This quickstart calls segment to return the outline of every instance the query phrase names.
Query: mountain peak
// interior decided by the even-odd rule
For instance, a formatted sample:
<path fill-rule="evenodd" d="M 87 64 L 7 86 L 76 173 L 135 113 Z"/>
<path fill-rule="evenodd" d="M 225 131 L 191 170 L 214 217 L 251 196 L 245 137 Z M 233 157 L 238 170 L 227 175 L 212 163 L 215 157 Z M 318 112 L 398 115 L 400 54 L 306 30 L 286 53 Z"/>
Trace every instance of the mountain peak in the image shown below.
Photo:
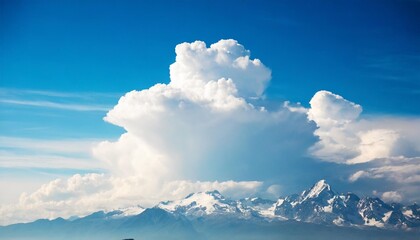
<path fill-rule="evenodd" d="M 331 188 L 329 184 L 327 183 L 325 179 L 322 179 L 320 180 L 316 183 L 314 185 L 311 189 L 311 190 L 320 191 L 325 190 L 323 189 L 331 190 Z"/>
<path fill-rule="evenodd" d="M 315 182 L 315 185 L 325 185 L 329 186 L 329 185 L 325 179 L 323 179 L 319 180 L 316 184 Z"/>
<path fill-rule="evenodd" d="M 161 202 L 158 207 L 166 210 L 172 212 L 178 211 L 179 212 L 184 212 L 193 213 L 193 215 L 200 215 L 217 213 L 228 212 L 236 212 L 236 205 L 231 205 L 237 202 L 227 199 L 216 190 L 212 190 L 214 191 L 201 192 L 189 194 L 188 196 L 183 199 L 179 200 L 165 202 Z"/>
<path fill-rule="evenodd" d="M 310 191 L 304 191 L 302 194 L 303 200 L 305 200 L 309 198 L 316 198 L 324 192 L 328 192 L 330 194 L 328 195 L 333 195 L 333 193 L 330 186 L 326 181 L 327 180 L 321 179 L 323 180 L 320 180 L 311 187 L 312 188 L 308 190 Z"/>
<path fill-rule="evenodd" d="M 213 190 L 211 191 L 201 192 L 191 193 L 184 198 L 184 199 L 188 199 L 193 198 L 199 196 L 205 195 L 210 196 L 217 199 L 224 199 L 224 196 L 217 190 Z"/>

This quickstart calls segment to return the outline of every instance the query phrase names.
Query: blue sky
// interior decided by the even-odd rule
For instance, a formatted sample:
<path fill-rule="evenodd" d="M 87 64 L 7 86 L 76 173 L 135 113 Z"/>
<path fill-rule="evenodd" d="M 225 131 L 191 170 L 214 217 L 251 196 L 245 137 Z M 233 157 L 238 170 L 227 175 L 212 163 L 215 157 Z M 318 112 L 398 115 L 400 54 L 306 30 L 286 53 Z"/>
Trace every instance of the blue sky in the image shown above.
<path fill-rule="evenodd" d="M 272 78 L 266 89 L 262 102 L 269 111 L 282 105 L 284 101 L 299 102 L 306 108 L 310 107 L 309 102 L 318 90 L 328 90 L 364 107 L 361 117 L 392 125 L 403 119 L 411 123 L 418 120 L 420 113 L 420 1 L 412 1 L 235 1 L 6 1 L 0 0 L 0 150 L 1 156 L 0 177 L 5 184 L 16 182 L 16 188 L 6 193 L 11 196 L 0 202 L 10 202 L 23 191 L 35 191 L 39 185 L 55 178 L 87 173 L 110 172 L 104 165 L 90 155 L 90 149 L 78 148 L 105 140 L 116 141 L 125 130 L 102 119 L 117 103 L 119 98 L 128 91 L 147 89 L 158 83 L 169 83 L 169 65 L 175 62 L 175 45 L 185 42 L 204 41 L 209 45 L 223 39 L 234 39 L 251 51 L 251 58 L 258 58 L 271 70 Z M 307 176 L 294 175 L 295 186 L 303 186 L 318 178 L 331 178 L 337 185 L 367 193 L 372 193 L 372 185 L 363 189 L 363 182 L 349 183 L 332 173 L 337 169 L 348 174 L 362 168 L 313 161 L 305 162 L 302 157 L 297 163 L 305 173 L 319 166 L 319 174 L 312 173 Z M 228 180 L 233 174 L 209 175 L 204 180 Z M 284 181 L 285 177 L 257 177 L 259 181 L 271 182 Z M 418 146 L 413 142 L 413 149 L 402 156 L 417 157 Z M 52 146 L 51 148 L 34 147 L 35 142 Z M 250 176 L 238 176 L 239 180 L 252 180 Z M 76 165 L 67 164 L 73 158 Z M 57 161 L 54 157 L 63 158 L 63 162 Z M 62 150 L 67 145 L 70 150 Z"/>
<path fill-rule="evenodd" d="M 168 82 L 168 67 L 174 60 L 174 46 L 179 43 L 200 40 L 210 43 L 227 38 L 237 39 L 268 66 L 272 69 L 273 77 L 266 94 L 272 99 L 288 100 L 307 104 L 315 91 L 325 89 L 341 94 L 364 106 L 365 113 L 416 115 L 420 113 L 418 105 L 420 88 L 418 68 L 420 61 L 419 3 L 415 1 L 270 1 L 262 3 L 255 1 L 231 1 L 227 3 L 214 1 L 178 1 L 173 3 L 154 1 L 128 1 L 122 4 L 115 1 L 98 2 L 92 1 L 30 1 L 2 1 L 1 78 L 1 87 L 14 90 L 35 90 L 71 93 L 106 93 L 108 98 L 95 97 L 92 104 L 112 106 L 122 94 L 130 90 L 147 88 L 158 82 Z M 4 132 L 12 125 L 16 134 L 31 135 L 25 129 L 43 126 L 42 109 L 37 108 L 37 116 L 32 115 L 28 124 L 26 116 L 31 109 L 2 102 Z M 59 130 L 57 125 L 54 130 L 61 132 L 77 126 L 89 126 L 82 131 L 86 134 L 92 129 L 92 138 L 99 132 L 90 126 L 102 127 L 101 132 L 115 133 L 116 129 L 99 123 L 103 113 L 99 112 L 85 113 L 81 124 L 79 115 L 70 112 L 68 124 Z M 75 136 L 68 132 L 70 138 Z"/>
<path fill-rule="evenodd" d="M 70 92 L 112 92 L 123 93 L 133 89 L 149 87 L 157 82 L 168 82 L 168 65 L 174 61 L 174 46 L 179 43 L 200 40 L 210 43 L 226 38 L 237 39 L 251 50 L 253 55 L 263 60 L 273 71 L 273 80 L 267 94 L 296 101 L 308 102 L 314 92 L 320 89 L 328 89 L 346 96 L 360 103 L 372 112 L 386 112 L 410 114 L 419 114 L 419 109 L 412 105 L 418 98 L 418 73 L 416 68 L 419 63 L 419 3 L 414 1 L 269 1 L 261 3 L 257 1 L 231 1 L 227 3 L 215 1 L 178 1 L 173 3 L 154 1 L 128 1 L 123 4 L 113 1 L 99 4 L 94 1 L 30 1 L 3 1 L 2 6 L 2 86 L 7 88 L 34 89 Z M 395 96 L 389 99 L 390 88 Z"/>

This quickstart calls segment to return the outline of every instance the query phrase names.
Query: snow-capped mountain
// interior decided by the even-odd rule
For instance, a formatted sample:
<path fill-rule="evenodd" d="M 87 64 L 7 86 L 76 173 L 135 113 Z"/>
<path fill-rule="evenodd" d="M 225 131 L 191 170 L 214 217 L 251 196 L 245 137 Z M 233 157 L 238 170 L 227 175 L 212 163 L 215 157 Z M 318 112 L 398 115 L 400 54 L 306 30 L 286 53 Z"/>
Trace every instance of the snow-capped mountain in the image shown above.
<path fill-rule="evenodd" d="M 303 192 L 298 197 L 294 196 L 287 197 L 279 204 L 275 207 L 275 214 L 289 219 L 293 219 L 299 221 L 329 224 L 340 225 L 359 225 L 383 227 L 411 228 L 420 226 L 418 211 L 418 207 L 414 206 L 404 207 L 398 204 L 387 204 L 378 198 L 374 198 L 368 197 L 360 198 L 356 195 L 352 193 L 341 194 L 335 193 L 325 181 L 321 180 L 315 184 L 312 188 Z M 409 209 L 414 209 L 417 215 L 413 214 Z"/>
<path fill-rule="evenodd" d="M 203 192 L 191 194 L 181 200 L 173 201 L 162 202 L 155 207 L 160 208 L 172 213 L 179 214 L 183 215 L 187 217 L 198 217 L 218 215 L 236 215 L 240 217 L 240 213 L 242 213 L 237 206 L 237 202 L 226 198 L 220 194 L 217 190 L 209 192 Z"/>
<path fill-rule="evenodd" d="M 275 201 L 256 197 L 234 200 L 224 197 L 220 192 L 216 191 L 193 193 L 180 200 L 161 202 L 154 207 L 145 209 L 140 206 L 95 212 L 84 217 L 73 217 L 69 219 L 58 218 L 53 220 L 41 219 L 31 223 L 0 226 L 0 239 L 28 239 L 45 240 L 90 239 L 105 240 L 130 238 L 141 239 L 201 239 L 205 240 L 224 239 L 321 239 L 329 238 L 350 239 L 379 239 L 420 239 L 420 207 L 416 204 L 405 206 L 396 203 L 388 204 L 378 198 L 366 197 L 360 198 L 352 193 L 336 193 L 325 180 L 321 180 L 300 194 L 296 194 L 280 198 Z"/>
<path fill-rule="evenodd" d="M 226 198 L 217 191 L 194 193 L 181 200 L 164 202 L 160 203 L 156 207 L 177 215 L 181 215 L 191 219 L 199 218 L 230 217 L 246 219 L 272 221 L 291 220 L 313 223 L 343 226 L 373 226 L 383 228 L 415 228 L 420 227 L 420 209 L 416 204 L 409 206 L 403 206 L 399 204 L 387 204 L 378 198 L 372 198 L 368 197 L 360 198 L 353 193 L 339 194 L 333 191 L 330 185 L 324 180 L 320 180 L 309 189 L 304 191 L 299 195 L 291 195 L 274 201 L 258 198 L 247 198 L 234 201 Z"/>
<path fill-rule="evenodd" d="M 145 211 L 145 210 L 146 209 L 139 205 L 135 205 L 137 206 L 133 206 L 122 208 L 116 209 L 118 210 L 104 211 L 107 213 L 113 213 L 113 217 L 115 218 L 119 218 L 124 217 L 137 215 Z"/>
<path fill-rule="evenodd" d="M 117 219 L 137 215 L 146 210 L 142 207 L 138 205 L 134 206 L 112 210 L 104 210 L 95 212 L 84 217 L 78 217 L 74 216 L 69 218 L 68 220 L 71 221 L 75 221 L 80 219 L 89 220 L 102 220 Z"/>
<path fill-rule="evenodd" d="M 238 201 L 237 202 L 238 207 L 241 211 L 246 217 L 256 217 L 269 219 L 277 217 L 274 215 L 275 201 L 264 199 L 257 197 L 253 197 L 255 198 L 248 198 L 242 199 Z"/>
<path fill-rule="evenodd" d="M 163 209 L 174 214 L 180 214 L 188 218 L 211 217 L 232 217 L 244 219 L 259 218 L 266 218 L 268 219 L 278 217 L 274 215 L 275 201 L 256 197 L 254 198 L 246 198 L 235 201 L 230 199 L 227 199 L 216 190 L 212 191 L 195 193 L 189 195 L 183 199 L 174 201 L 168 201 L 159 203 L 156 207 Z"/>

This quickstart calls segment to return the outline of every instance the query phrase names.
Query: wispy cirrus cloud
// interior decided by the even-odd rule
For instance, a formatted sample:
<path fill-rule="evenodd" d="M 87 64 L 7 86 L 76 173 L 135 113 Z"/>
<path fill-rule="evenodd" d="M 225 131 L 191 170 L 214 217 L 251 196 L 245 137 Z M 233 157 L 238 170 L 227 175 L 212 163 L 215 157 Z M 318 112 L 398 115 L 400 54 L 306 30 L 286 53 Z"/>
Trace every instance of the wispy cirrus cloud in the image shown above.
<path fill-rule="evenodd" d="M 23 138 L 0 136 L 0 167 L 7 168 L 60 168 L 83 169 L 96 169 L 101 168 L 101 162 L 98 161 L 91 157 L 91 149 L 101 140 L 93 139 L 69 139 L 55 140 L 28 138 Z"/>
<path fill-rule="evenodd" d="M 5 96 L 32 96 L 51 97 L 70 98 L 85 99 L 96 98 L 100 97 L 103 98 L 113 98 L 111 99 L 117 98 L 123 94 L 118 92 L 73 92 L 55 91 L 35 89 L 27 89 L 5 88 L 0 88 L 0 95 Z"/>
<path fill-rule="evenodd" d="M 25 138 L 2 136 L 0 136 L 0 148 L 17 149 L 25 149 L 25 150 L 42 152 L 53 153 L 79 154 L 83 154 L 87 155 L 91 153 L 91 148 L 102 140 L 96 139 L 71 139 L 51 140 L 45 139 Z"/>
<path fill-rule="evenodd" d="M 68 169 L 89 170 L 90 173 L 92 170 L 96 170 L 101 169 L 100 163 L 90 158 L 65 156 L 50 155 L 46 154 L 16 154 L 9 152 L 4 151 L 0 151 L 0 168 L 14 168 L 18 169 L 27 168 L 33 168 L 56 169 Z"/>
<path fill-rule="evenodd" d="M 116 93 L 86 92 L 68 92 L 50 91 L 42 90 L 22 89 L 0 88 L 0 103 L 4 104 L 26 106 L 30 107 L 45 108 L 74 111 L 91 111 L 102 112 L 109 111 L 120 95 Z"/>
<path fill-rule="evenodd" d="M 65 110 L 82 111 L 101 111 L 105 112 L 112 108 L 111 106 L 99 105 L 89 105 L 77 104 L 65 103 L 61 103 L 46 101 L 36 101 L 22 100 L 0 99 L 1 103 L 18 105 L 29 106 L 37 107 L 52 108 Z"/>

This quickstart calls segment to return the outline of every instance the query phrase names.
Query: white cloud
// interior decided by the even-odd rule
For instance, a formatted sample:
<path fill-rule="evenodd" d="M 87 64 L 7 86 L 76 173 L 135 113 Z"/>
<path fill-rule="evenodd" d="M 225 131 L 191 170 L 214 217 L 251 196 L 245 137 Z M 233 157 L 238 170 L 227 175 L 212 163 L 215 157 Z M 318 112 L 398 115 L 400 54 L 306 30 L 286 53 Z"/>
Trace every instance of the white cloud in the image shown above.
<path fill-rule="evenodd" d="M 246 49 L 235 40 L 230 39 L 228 40 L 221 40 L 207 48 L 204 42 L 198 41 L 191 43 L 184 43 L 177 45 L 175 51 L 177 55 L 176 60 L 170 67 L 171 86 L 189 92 L 202 93 L 206 84 L 217 81 L 221 79 L 231 79 L 240 96 L 247 97 L 261 96 L 265 89 L 267 84 L 271 77 L 271 71 L 262 64 L 260 60 L 256 59 L 250 59 L 250 51 Z"/>
<path fill-rule="evenodd" d="M 270 78 L 270 71 L 258 59 L 251 59 L 249 51 L 233 40 L 222 40 L 207 48 L 204 42 L 184 43 L 176 47 L 176 62 L 171 65 L 170 70 L 171 80 L 169 84 L 157 84 L 148 89 L 126 93 L 104 119 L 113 124 L 123 127 L 127 132 L 116 142 L 104 142 L 94 149 L 95 156 L 110 164 L 111 171 L 115 174 L 149 176 L 158 176 L 165 179 L 202 178 L 210 179 L 240 177 L 254 177 L 262 174 L 266 175 L 277 174 L 274 169 L 285 162 L 301 157 L 305 154 L 304 150 L 315 141 L 313 134 L 314 126 L 307 121 L 305 112 L 293 111 L 281 106 L 275 111 L 266 111 L 263 107 L 255 106 L 249 103 L 247 99 L 261 96 Z"/>
<path fill-rule="evenodd" d="M 287 108 L 289 111 L 294 112 L 304 113 L 306 114 L 308 113 L 308 109 L 307 109 L 301 105 L 302 104 L 298 102 L 297 104 L 292 104 L 288 101 L 285 101 L 283 105 L 283 107 Z"/>
<path fill-rule="evenodd" d="M 0 103 L 19 105 L 30 106 L 38 107 L 51 108 L 66 110 L 81 111 L 102 111 L 104 112 L 109 110 L 111 108 L 108 106 L 99 105 L 83 104 L 82 104 L 60 103 L 48 101 L 25 100 L 5 99 L 0 99 Z"/>
<path fill-rule="evenodd" d="M 342 126 L 352 122 L 357 119 L 362 111 L 362 107 L 359 105 L 349 101 L 338 95 L 332 93 L 328 91 L 323 90 L 317 92 L 310 101 L 311 108 L 308 112 L 308 118 L 316 122 L 318 126 L 323 127 L 329 128 Z"/>
<path fill-rule="evenodd" d="M 0 214 L 2 218 L 0 221 L 0 225 L 9 224 L 16 222 L 25 222 L 41 218 L 47 218 L 51 219 L 59 217 L 69 217 L 74 215 L 83 216 L 99 210 L 110 210 L 130 206 L 141 203 L 145 207 L 150 207 L 156 204 L 163 199 L 168 200 L 180 199 L 192 192 L 207 191 L 217 189 L 228 196 L 235 197 L 241 197 L 252 194 L 258 191 L 262 184 L 261 182 L 253 181 L 242 181 L 238 182 L 230 181 L 219 182 L 181 181 L 170 181 L 157 184 L 156 182 L 140 177 L 117 177 L 101 174 L 89 174 L 81 175 L 77 174 L 67 179 L 57 179 L 41 186 L 38 190 L 30 194 L 22 194 L 18 203 L 11 205 L 4 205 L 0 207 Z"/>
<path fill-rule="evenodd" d="M 45 99 L 45 98 L 49 99 L 53 98 L 66 99 L 71 99 L 76 100 L 87 99 L 92 100 L 100 98 L 105 98 L 114 99 L 119 97 L 123 93 L 115 93 L 93 92 L 64 92 L 44 90 L 32 89 L 26 89 L 4 88 L 0 87 L 0 94 L 6 99 L 36 99 L 34 98 L 41 99 Z"/>
<path fill-rule="evenodd" d="M 321 140 L 312 147 L 312 154 L 315 156 L 327 161 L 343 163 L 359 154 L 357 147 L 360 141 L 353 129 L 350 129 L 351 125 L 358 117 L 362 110 L 361 106 L 346 100 L 340 96 L 327 91 L 319 91 L 314 95 L 310 101 L 311 108 L 308 111 L 308 118 L 316 123 L 319 128 L 314 132 Z"/>
<path fill-rule="evenodd" d="M 85 157 L 61 156 L 57 155 L 43 154 L 31 155 L 33 154 L 22 154 L 0 151 L 0 168 L 36 168 L 59 169 L 69 169 L 92 170 L 98 170 L 104 167 L 102 163 L 98 161 L 91 158 Z"/>
<path fill-rule="evenodd" d="M 375 129 L 371 130 L 367 130 L 366 132 L 360 132 L 358 135 L 360 142 L 358 147 L 360 154 L 356 157 L 352 159 L 348 160 L 348 163 L 358 163 L 370 161 L 377 158 L 381 158 L 388 157 L 392 156 L 392 152 L 396 142 L 399 138 L 399 134 L 396 131 L 388 129 Z"/>
<path fill-rule="evenodd" d="M 51 110 L 64 110 L 84 112 L 105 112 L 110 110 L 113 104 L 121 94 L 113 93 L 87 92 L 63 92 L 27 89 L 0 88 L 0 104 L 5 105 L 6 108 L 13 108 L 19 105 L 27 107 L 43 108 L 47 108 Z"/>
<path fill-rule="evenodd" d="M 23 138 L 0 136 L 0 167 L 13 168 L 60 168 L 83 169 L 95 169 L 102 168 L 102 162 L 92 158 L 91 153 L 94 146 L 98 144 L 101 140 L 95 139 L 70 139 L 52 140 L 28 138 Z"/>
<path fill-rule="evenodd" d="M 367 172 L 363 170 L 360 170 L 354 173 L 349 177 L 349 181 L 352 182 L 354 182 L 363 177 L 369 176 L 368 175 L 368 173 Z"/>
<path fill-rule="evenodd" d="M 393 158 L 377 159 L 364 166 L 365 169 L 356 172 L 350 176 L 349 180 L 353 182 L 363 178 L 380 179 L 385 179 L 395 183 L 406 184 L 420 184 L 420 157 L 412 158 L 398 157 Z"/>
<path fill-rule="evenodd" d="M 339 163 L 352 164 L 367 162 L 381 158 L 386 158 L 402 156 L 408 157 L 420 155 L 419 147 L 420 143 L 417 136 L 420 134 L 420 129 L 417 127 L 419 123 L 419 119 L 402 119 L 387 117 L 386 121 L 380 118 L 373 118 L 365 119 L 360 116 L 362 110 L 361 106 L 347 100 L 340 96 L 327 91 L 318 91 L 310 101 L 311 107 L 308 111 L 308 119 L 312 120 L 317 124 L 318 128 L 314 133 L 321 139 L 311 149 L 312 155 L 321 159 L 321 160 Z"/>
<path fill-rule="evenodd" d="M 271 185 L 267 188 L 266 193 L 272 197 L 277 198 L 281 196 L 281 191 L 282 187 L 278 184 L 275 184 Z"/>
<path fill-rule="evenodd" d="M 397 193 L 399 192 L 393 191 L 388 191 L 390 192 L 385 192 L 381 195 L 382 199 L 386 202 L 401 202 L 402 198 L 401 194 Z"/>
<path fill-rule="evenodd" d="M 170 84 L 157 84 L 148 89 L 130 92 L 121 98 L 116 106 L 106 115 L 105 120 L 113 124 L 123 127 L 126 131 L 116 142 L 105 141 L 98 144 L 93 150 L 94 156 L 106 164 L 110 176 L 94 174 L 76 175 L 68 179 L 56 180 L 45 185 L 33 193 L 22 196 L 19 205 L 15 206 L 14 211 L 3 208 L 4 215 L 15 221 L 25 218 L 24 214 L 20 216 L 15 212 L 30 212 L 31 216 L 26 220 L 41 216 L 53 217 L 87 213 L 95 209 L 118 207 L 126 205 L 141 204 L 146 206 L 155 204 L 159 201 L 183 197 L 192 192 L 217 189 L 230 196 L 237 197 L 248 195 L 259 190 L 263 182 L 254 180 L 277 176 L 290 161 L 302 158 L 306 154 L 304 150 L 316 140 L 313 135 L 314 125 L 307 121 L 305 112 L 292 111 L 282 106 L 270 112 L 261 107 L 250 104 L 248 100 L 262 97 L 272 72 L 257 59 L 251 59 L 249 51 L 233 40 L 222 40 L 207 48 L 204 42 L 184 43 L 176 47 L 176 62 L 170 66 Z"/>
<path fill-rule="evenodd" d="M 353 183 L 359 180 L 362 184 L 371 186 L 373 188 L 381 189 L 382 192 L 393 192 L 397 191 L 401 196 L 400 200 L 383 199 L 389 201 L 397 201 L 414 202 L 419 201 L 420 197 L 417 190 L 420 185 L 420 157 L 409 158 L 400 156 L 401 157 L 381 158 L 360 164 L 358 168 L 360 169 L 349 176 L 349 181 Z M 385 194 L 385 198 L 390 196 Z"/>
<path fill-rule="evenodd" d="M 76 139 L 63 139 L 57 140 L 39 139 L 29 138 L 0 136 L 0 147 L 4 148 L 13 149 L 18 149 L 27 151 L 46 152 L 50 153 L 73 154 L 78 154 L 89 155 L 91 151 L 93 146 L 102 140 L 96 139 L 82 139 L 84 140 Z"/>
<path fill-rule="evenodd" d="M 96 210 L 123 207 L 135 204 L 150 206 L 160 201 L 180 198 L 192 192 L 217 189 L 230 196 L 238 197 L 263 191 L 266 195 L 278 195 L 283 188 L 276 184 L 263 188 L 263 181 L 276 179 L 287 174 L 316 181 L 326 170 L 325 164 L 308 160 L 308 148 L 311 155 L 323 161 L 332 162 L 329 166 L 356 169 L 354 174 L 349 177 L 350 183 L 364 178 L 377 179 L 383 178 L 411 186 L 418 185 L 418 158 L 412 158 L 420 155 L 418 119 L 400 120 L 367 119 L 361 118 L 362 107 L 328 91 L 321 91 L 315 94 L 310 103 L 310 109 L 287 102 L 272 111 L 258 105 L 256 99 L 262 98 L 272 72 L 257 59 L 251 59 L 250 52 L 234 40 L 222 40 L 206 48 L 205 42 L 183 43 L 176 47 L 176 62 L 170 66 L 170 82 L 166 84 L 157 84 L 147 89 L 130 92 L 121 97 L 117 105 L 106 114 L 105 121 L 127 130 L 115 141 L 102 141 L 92 149 L 94 157 L 104 163 L 110 175 L 98 174 L 75 175 L 67 179 L 58 179 L 44 185 L 36 191 L 22 196 L 19 203 L 1 208 L 0 213 L 8 222 L 25 221 L 41 217 L 53 218 L 59 216 L 82 215 Z M 397 191 L 402 195 L 407 196 L 408 187 Z M 393 192 L 396 184 L 383 192 Z M 341 175 L 341 171 L 327 174 Z"/>
<path fill-rule="evenodd" d="M 351 102 L 337 95 L 327 91 L 318 91 L 310 101 L 311 107 L 308 111 L 308 118 L 316 123 L 318 128 L 314 133 L 321 139 L 310 150 L 312 155 L 322 160 L 342 164 L 357 165 L 351 167 L 357 170 L 347 178 L 352 183 L 362 179 L 375 179 L 379 182 L 369 183 L 373 185 L 386 181 L 388 191 L 397 189 L 406 196 L 414 200 L 419 198 L 418 194 L 413 194 L 413 190 L 420 185 L 420 141 L 418 137 L 420 133 L 420 118 L 409 118 L 405 119 L 387 116 L 383 117 L 374 117 L 364 118 L 360 115 L 362 110 L 361 106 Z M 389 191 L 383 197 L 398 200 L 398 195 L 390 195 L 393 191 Z M 399 195 L 400 201 L 403 196 Z"/>

